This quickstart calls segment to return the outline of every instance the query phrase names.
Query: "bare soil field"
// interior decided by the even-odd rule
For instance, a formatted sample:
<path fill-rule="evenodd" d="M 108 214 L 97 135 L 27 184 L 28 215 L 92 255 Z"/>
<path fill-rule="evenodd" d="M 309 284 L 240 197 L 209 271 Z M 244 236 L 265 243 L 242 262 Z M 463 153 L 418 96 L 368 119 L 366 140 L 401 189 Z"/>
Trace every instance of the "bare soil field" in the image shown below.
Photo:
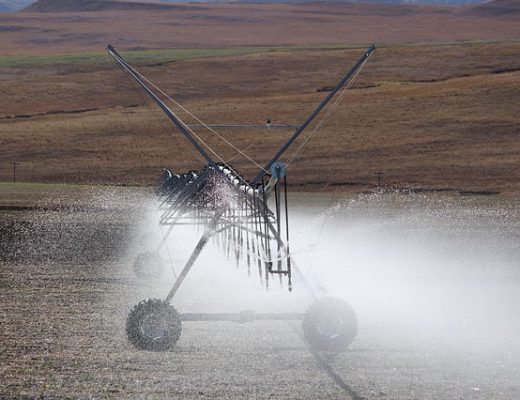
<path fill-rule="evenodd" d="M 471 399 L 515 399 L 520 393 L 517 381 L 519 374 L 518 358 L 506 351 L 498 354 L 476 354 L 471 350 L 454 350 L 449 346 L 430 343 L 426 348 L 412 346 L 411 342 L 380 335 L 385 326 L 369 326 L 348 352 L 331 359 L 313 355 L 306 347 L 299 334 L 300 328 L 298 322 L 212 323 L 202 322 L 185 324 L 179 346 L 172 351 L 160 353 L 137 351 L 124 339 L 124 320 L 132 302 L 138 302 L 148 289 L 125 272 L 122 265 L 116 262 L 15 264 L 0 262 L 2 287 L 1 342 L 0 393 L 4 399 L 64 398 L 149 399 L 241 399 L 245 397 L 259 399 L 438 399 L 458 398 Z"/>
<path fill-rule="evenodd" d="M 168 279 L 148 281 L 135 277 L 130 266 L 134 240 L 139 237 L 139 212 L 144 193 L 120 188 L 80 190 L 46 187 L 47 193 L 25 187 L 26 194 L 55 205 L 56 199 L 69 199 L 59 208 L 24 211 L 1 211 L 0 220 L 0 395 L 3 399 L 112 398 L 130 399 L 157 398 L 215 399 L 219 398 L 334 399 L 516 399 L 520 394 L 520 376 L 517 301 L 518 269 L 511 268 L 518 253 L 517 204 L 494 205 L 493 201 L 469 201 L 469 208 L 440 203 L 442 215 L 428 215 L 436 209 L 434 197 L 426 203 L 404 196 L 404 214 L 386 209 L 386 196 L 367 198 L 355 206 L 348 220 L 339 208 L 334 215 L 335 224 L 341 225 L 343 247 L 332 252 L 346 256 L 339 275 L 326 275 L 346 297 L 356 300 L 361 330 L 348 351 L 334 357 L 311 352 L 303 341 L 299 322 L 184 322 L 181 339 L 171 352 L 151 352 L 134 349 L 124 337 L 125 317 L 132 306 L 144 298 L 164 296 L 169 287 Z M 195 311 L 198 304 L 220 306 L 238 284 L 233 281 L 225 281 L 225 289 L 216 298 L 209 288 L 220 283 L 189 277 L 194 289 L 182 293 L 175 304 L 181 312 Z M 404 248 L 412 245 L 422 258 L 436 248 L 437 234 L 441 234 L 441 241 L 474 246 L 451 256 L 447 247 L 419 265 Z M 399 230 L 400 248 L 389 253 L 386 246 L 394 228 Z M 314 209 L 330 203 L 311 196 L 312 202 L 303 204 Z M 427 248 L 418 247 L 419 237 L 430 232 Z M 254 291 L 249 295 L 277 297 L 277 292 Z M 489 250 L 474 254 L 475 239 Z M 355 253 L 365 246 L 366 257 L 356 261 Z M 276 305 L 278 311 L 291 304 L 285 298 Z M 205 268 L 212 258 L 197 263 L 197 270 Z M 234 265 L 226 266 L 235 277 L 241 275 Z M 297 296 L 303 289 L 296 285 L 294 293 L 286 296 Z M 493 269 L 485 262 L 492 253 Z M 507 210 L 511 219 L 501 218 Z M 392 260 L 392 254 L 399 254 L 399 260 Z M 372 258 L 386 261 L 374 264 Z M 425 324 L 426 332 L 417 328 Z"/>

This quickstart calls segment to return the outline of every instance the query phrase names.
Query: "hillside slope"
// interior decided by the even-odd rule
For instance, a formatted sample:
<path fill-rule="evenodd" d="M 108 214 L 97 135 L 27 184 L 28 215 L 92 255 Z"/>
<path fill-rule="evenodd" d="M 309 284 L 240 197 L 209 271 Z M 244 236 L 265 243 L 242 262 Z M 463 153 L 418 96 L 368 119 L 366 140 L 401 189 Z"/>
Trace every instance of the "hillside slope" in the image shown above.
<path fill-rule="evenodd" d="M 170 4 L 166 4 L 151 2 L 129 2 L 106 0 L 39 0 L 24 9 L 24 11 L 31 12 L 74 12 L 97 11 L 124 10 L 156 10 L 171 9 L 176 6 Z"/>
<path fill-rule="evenodd" d="M 0 12 L 9 12 L 16 11 L 22 9 L 32 3 L 35 0 L 0 0 Z"/>
<path fill-rule="evenodd" d="M 516 0 L 495 0 L 488 3 L 483 4 L 472 7 L 472 12 L 476 14 L 485 15 L 491 15 L 503 17 L 514 18 L 518 18 L 520 15 L 520 1 Z"/>
<path fill-rule="evenodd" d="M 29 54 L 100 52 L 110 42 L 119 49 L 198 48 L 211 48 L 263 46 L 273 47 L 298 45 L 303 46 L 359 44 L 371 43 L 382 44 L 392 43 L 513 40 L 520 39 L 520 25 L 517 17 L 509 13 L 509 3 L 503 1 L 477 6 L 456 7 L 406 4 L 328 3 L 249 4 L 237 3 L 146 4 L 140 3 L 92 0 L 41 0 L 22 12 L 3 14 L 0 24 L 1 39 L 0 50 L 3 56 Z"/>
<path fill-rule="evenodd" d="M 25 11 L 34 12 L 61 12 L 84 11 L 130 10 L 139 10 L 160 9 L 178 3 L 190 3 L 195 1 L 193 0 L 131 0 L 127 1 L 109 0 L 39 0 L 30 5 L 33 0 L 0 0 L 0 8 L 2 3 L 14 3 L 8 11 L 19 9 L 29 4 Z M 481 4 L 488 0 L 335 0 L 335 2 L 342 3 L 360 3 L 383 4 L 431 4 L 454 5 Z M 317 0 L 241 0 L 240 3 L 311 3 Z M 196 2 L 219 3 L 222 1 L 217 0 L 195 0 Z M 232 3 L 237 2 L 230 0 L 228 2 Z"/>
<path fill-rule="evenodd" d="M 377 181 L 374 172 L 382 170 L 384 183 L 396 186 L 473 191 L 520 192 L 520 153 L 518 105 L 520 101 L 520 42 L 505 41 L 501 43 L 470 43 L 413 46 L 409 44 L 378 49 L 333 113 L 327 118 L 291 167 L 290 185 L 294 187 L 340 190 L 363 189 Z M 62 59 L 55 65 L 36 64 L 1 70 L 3 76 L 0 85 L 0 144 L 0 181 L 10 179 L 13 156 L 19 163 L 18 173 L 21 180 L 46 182 L 153 183 L 162 166 L 170 166 L 177 172 L 201 167 L 198 157 L 158 109 L 116 66 L 99 62 L 64 65 Z M 272 52 L 257 49 L 255 54 L 180 60 L 169 63 L 157 62 L 160 52 L 141 52 L 140 59 L 151 63 L 138 65 L 139 71 L 204 122 L 216 124 L 262 124 L 268 117 L 277 123 L 300 123 L 326 95 L 322 89 L 333 84 L 361 54 L 362 49 Z M 265 163 L 291 132 L 274 129 L 257 130 L 217 129 L 218 133 L 261 163 Z M 249 177 L 257 170 L 207 130 L 199 129 L 195 132 L 205 139 L 215 151 Z M 187 123 L 195 122 L 184 113 L 180 114 Z M 120 50 L 125 57 L 139 53 Z"/>

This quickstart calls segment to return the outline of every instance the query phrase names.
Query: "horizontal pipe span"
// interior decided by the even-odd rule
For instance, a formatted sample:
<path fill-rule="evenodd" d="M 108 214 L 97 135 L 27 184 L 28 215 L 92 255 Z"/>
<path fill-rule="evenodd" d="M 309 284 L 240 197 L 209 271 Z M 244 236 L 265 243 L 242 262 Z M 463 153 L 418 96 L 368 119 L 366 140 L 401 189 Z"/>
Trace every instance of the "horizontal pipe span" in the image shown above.
<path fill-rule="evenodd" d="M 271 320 L 274 321 L 299 320 L 303 319 L 304 314 L 300 313 L 256 313 L 252 311 L 245 311 L 237 313 L 184 313 L 180 314 L 181 321 L 223 321 L 238 322 L 242 323 L 246 322 Z"/>
<path fill-rule="evenodd" d="M 214 128 L 243 128 L 262 129 L 260 128 L 267 129 L 296 129 L 300 127 L 300 125 L 292 124 L 275 124 L 271 125 L 261 124 L 188 124 L 187 126 L 191 128 L 207 128 L 205 127 Z"/>

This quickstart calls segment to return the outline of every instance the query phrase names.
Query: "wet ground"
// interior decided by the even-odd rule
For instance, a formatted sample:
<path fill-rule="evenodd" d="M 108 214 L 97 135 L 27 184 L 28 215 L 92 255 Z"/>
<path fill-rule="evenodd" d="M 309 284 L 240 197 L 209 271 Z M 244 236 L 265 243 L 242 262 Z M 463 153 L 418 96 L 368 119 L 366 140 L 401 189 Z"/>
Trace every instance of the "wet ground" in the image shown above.
<path fill-rule="evenodd" d="M 519 209 L 517 201 L 489 198 L 433 197 L 386 194 L 339 198 L 332 195 L 295 196 L 293 240 L 294 256 L 311 283 L 349 301 L 358 314 L 360 332 L 348 351 L 334 357 L 310 352 L 303 339 L 299 321 L 235 323 L 231 322 L 185 322 L 179 344 L 169 352 L 138 351 L 127 342 L 124 331 L 125 317 L 132 306 L 144 298 L 165 296 L 174 277 L 169 271 L 161 281 L 137 279 L 129 266 L 137 250 L 144 225 L 135 223 L 141 209 L 120 207 L 84 210 L 9 211 L 1 213 L 2 229 L 2 259 L 0 266 L 0 398 L 195 398 L 466 399 L 520 399 L 520 272 Z M 209 248 L 173 303 L 182 311 L 222 311 L 246 309 L 304 311 L 310 301 L 304 287 L 296 281 L 294 294 L 276 284 L 268 293 L 259 282 Z M 170 257 L 178 267 L 186 256 L 180 251 Z M 17 232 L 8 238 L 5 232 Z"/>

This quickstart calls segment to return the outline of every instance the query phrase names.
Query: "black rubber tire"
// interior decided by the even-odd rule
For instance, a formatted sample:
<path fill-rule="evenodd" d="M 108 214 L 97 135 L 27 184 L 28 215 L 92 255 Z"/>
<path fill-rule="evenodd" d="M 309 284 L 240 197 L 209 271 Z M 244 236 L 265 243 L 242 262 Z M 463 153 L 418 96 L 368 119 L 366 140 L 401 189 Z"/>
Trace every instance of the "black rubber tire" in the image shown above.
<path fill-rule="evenodd" d="M 160 255 L 156 252 L 150 251 L 146 251 L 138 255 L 134 261 L 133 266 L 134 271 L 137 277 L 142 278 L 152 278 L 159 279 L 163 274 L 166 267 L 164 261 Z"/>
<path fill-rule="evenodd" d="M 336 298 L 324 298 L 314 302 L 308 309 L 305 314 L 302 323 L 302 327 L 305 338 L 311 347 L 316 350 L 337 353 L 345 351 L 355 338 L 358 324 L 356 315 L 354 311 L 348 304 L 341 300 Z"/>
<path fill-rule="evenodd" d="M 158 299 L 150 299 L 142 301 L 133 308 L 127 317 L 126 326 L 126 332 L 129 340 L 137 349 L 156 351 L 165 351 L 171 349 L 180 338 L 182 330 L 182 323 L 179 315 L 173 306 Z"/>

